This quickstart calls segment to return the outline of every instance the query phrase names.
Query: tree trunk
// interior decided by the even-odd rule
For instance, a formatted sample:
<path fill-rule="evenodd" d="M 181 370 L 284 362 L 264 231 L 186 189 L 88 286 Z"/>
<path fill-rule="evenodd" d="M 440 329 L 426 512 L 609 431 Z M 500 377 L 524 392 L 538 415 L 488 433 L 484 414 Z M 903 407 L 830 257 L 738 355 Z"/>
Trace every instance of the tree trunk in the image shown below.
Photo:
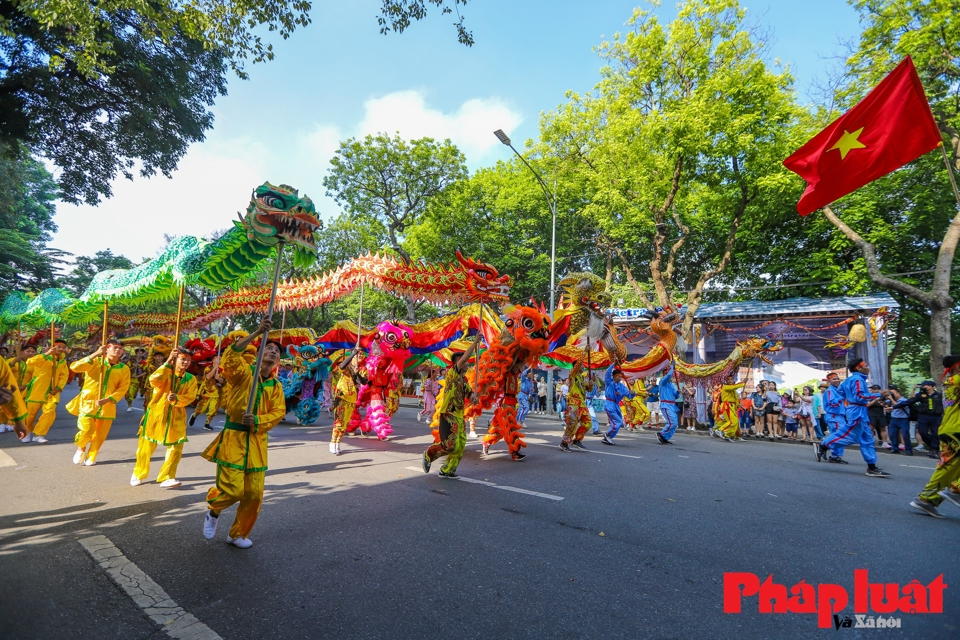
<path fill-rule="evenodd" d="M 919 302 L 931 311 L 930 334 L 931 347 L 930 360 L 931 367 L 930 372 L 934 381 L 939 378 L 942 357 L 950 353 L 951 345 L 951 310 L 953 306 L 953 299 L 949 291 L 953 259 L 960 234 L 960 212 L 953 220 L 947 230 L 938 255 L 932 289 L 928 292 L 885 275 L 881 273 L 876 255 L 876 247 L 862 237 L 839 218 L 827 205 L 823 210 L 828 220 L 842 232 L 852 242 L 859 247 L 866 263 L 868 274 L 871 281 L 886 289 L 892 290 Z"/>
<path fill-rule="evenodd" d="M 613 274 L 612 266 L 613 252 L 609 245 L 606 249 L 606 261 L 605 268 L 606 266 L 605 279 L 608 290 L 612 283 L 612 272 Z"/>

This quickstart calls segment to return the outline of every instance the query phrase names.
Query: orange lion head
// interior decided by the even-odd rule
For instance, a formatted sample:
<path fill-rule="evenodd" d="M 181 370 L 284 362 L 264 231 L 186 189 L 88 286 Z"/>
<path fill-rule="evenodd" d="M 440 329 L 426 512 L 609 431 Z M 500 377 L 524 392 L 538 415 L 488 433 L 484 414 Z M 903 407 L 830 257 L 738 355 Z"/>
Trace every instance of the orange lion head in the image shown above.
<path fill-rule="evenodd" d="M 509 334 L 513 341 L 518 343 L 519 347 L 529 353 L 528 362 L 534 361 L 549 350 L 551 321 L 547 315 L 536 308 L 518 305 L 507 309 L 506 314 L 505 329 Z"/>

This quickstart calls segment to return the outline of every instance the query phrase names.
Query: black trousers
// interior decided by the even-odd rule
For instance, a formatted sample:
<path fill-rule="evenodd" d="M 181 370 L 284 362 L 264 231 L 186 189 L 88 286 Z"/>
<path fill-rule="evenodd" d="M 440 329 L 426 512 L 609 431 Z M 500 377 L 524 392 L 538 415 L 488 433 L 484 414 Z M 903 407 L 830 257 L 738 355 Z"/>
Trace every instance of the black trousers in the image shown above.
<path fill-rule="evenodd" d="M 942 420 L 942 416 L 926 414 L 920 414 L 917 420 L 916 433 L 922 440 L 927 449 L 934 452 L 939 451 L 939 447 L 938 428 Z"/>

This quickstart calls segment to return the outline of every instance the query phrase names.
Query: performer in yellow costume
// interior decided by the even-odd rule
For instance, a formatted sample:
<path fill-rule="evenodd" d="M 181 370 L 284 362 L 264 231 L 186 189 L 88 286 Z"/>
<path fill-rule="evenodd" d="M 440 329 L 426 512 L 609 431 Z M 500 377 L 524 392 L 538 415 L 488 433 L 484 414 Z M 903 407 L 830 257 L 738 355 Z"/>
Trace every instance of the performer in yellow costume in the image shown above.
<path fill-rule="evenodd" d="M 584 382 L 583 364 L 578 361 L 571 371 L 568 381 L 567 409 L 564 417 L 566 426 L 559 446 L 561 450 L 569 452 L 576 449 L 587 450 L 582 441 L 592 422 L 586 404 L 586 392 L 592 390 L 593 382 Z"/>
<path fill-rule="evenodd" d="M 264 319 L 256 331 L 224 350 L 221 362 L 224 378 L 231 386 L 225 401 L 227 420 L 224 428 L 201 455 L 205 458 L 217 464 L 216 484 L 207 493 L 208 511 L 204 519 L 203 534 L 206 539 L 212 539 L 215 535 L 220 512 L 239 501 L 236 517 L 227 538 L 227 542 L 241 548 L 249 548 L 252 544 L 248 536 L 257 519 L 263 497 L 265 472 L 267 468 L 267 433 L 282 419 L 286 412 L 284 395 L 280 381 L 274 376 L 274 370 L 280 359 L 282 348 L 278 342 L 271 341 L 266 344 L 261 365 L 254 381 L 254 367 L 249 366 L 243 357 L 243 351 L 260 335 L 265 341 L 272 323 L 269 319 Z M 255 384 L 255 401 L 251 413 L 247 413 L 248 394 Z"/>
<path fill-rule="evenodd" d="M 635 431 L 641 429 L 650 417 L 650 413 L 646 406 L 646 399 L 648 395 L 644 382 L 642 378 L 638 378 L 629 388 L 635 394 L 633 398 L 625 398 L 623 402 L 625 410 L 625 423 L 629 431 Z"/>
<path fill-rule="evenodd" d="M 739 406 L 739 390 L 745 386 L 745 382 L 736 385 L 733 374 L 728 374 L 724 380 L 724 384 L 719 389 L 719 403 L 715 402 L 715 431 L 727 441 L 739 440 L 739 420 L 737 411 Z"/>
<path fill-rule="evenodd" d="M 203 429 L 212 430 L 211 423 L 217 412 L 220 402 L 220 387 L 222 380 L 219 374 L 220 364 L 220 356 L 215 356 L 210 364 L 205 370 L 200 385 L 199 400 L 189 421 L 189 425 L 193 426 L 197 416 L 206 413 L 206 420 Z"/>
<path fill-rule="evenodd" d="M 138 346 L 135 350 L 129 361 L 129 366 L 131 370 L 131 382 L 126 395 L 127 407 L 126 411 L 130 412 L 134 411 L 132 405 L 138 394 L 144 387 L 145 381 L 146 349 Z M 144 407 L 146 409 L 146 401 Z"/>
<path fill-rule="evenodd" d="M 5 360 L 0 357 L 0 424 L 12 424 L 14 430 L 21 439 L 25 438 L 28 433 L 25 421 L 27 414 L 27 408 L 19 389 L 16 377 Z"/>
<path fill-rule="evenodd" d="M 345 432 L 351 421 L 357 402 L 357 390 L 360 385 L 366 384 L 367 380 L 361 370 L 364 355 L 357 349 L 344 359 L 334 371 L 339 376 L 334 385 L 334 398 L 333 405 L 334 415 L 332 436 L 329 448 L 331 454 L 340 455 L 340 443 Z M 353 363 L 356 357 L 357 363 Z"/>
<path fill-rule="evenodd" d="M 27 361 L 27 366 L 32 370 L 32 378 L 28 385 L 25 397 L 27 409 L 27 418 L 26 425 L 30 433 L 21 440 L 24 442 L 47 443 L 46 436 L 56 417 L 56 409 L 59 402 L 61 392 L 67 381 L 69 372 L 65 356 L 67 346 L 65 340 L 57 339 L 45 353 L 37 355 Z"/>
<path fill-rule="evenodd" d="M 22 347 L 20 354 L 12 357 L 6 360 L 14 380 L 13 385 L 17 387 L 22 402 L 28 384 L 32 376 L 32 372 L 27 364 L 27 360 L 36 355 L 36 348 L 31 345 Z M 0 433 L 14 430 L 11 421 L 0 418 Z"/>
<path fill-rule="evenodd" d="M 444 455 L 448 457 L 440 472 L 440 477 L 454 479 L 459 477 L 456 471 L 464 453 L 467 438 L 464 417 L 464 406 L 472 392 L 465 372 L 480 340 L 472 342 L 463 353 L 453 354 L 451 358 L 452 366 L 447 370 L 443 392 L 437 405 L 439 441 L 435 443 L 424 452 L 422 466 L 424 473 L 429 473 L 431 464 Z"/>
<path fill-rule="evenodd" d="M 936 508 L 945 500 L 960 508 L 960 355 L 951 355 L 943 358 L 944 373 L 941 379 L 943 383 L 943 417 L 938 429 L 940 448 L 937 466 L 929 481 L 917 497 L 909 504 L 916 509 L 937 518 L 945 517 Z M 901 406 L 912 404 L 909 400 L 900 400 Z"/>
<path fill-rule="evenodd" d="M 150 460 L 158 444 L 167 448 L 164 462 L 158 474 L 157 481 L 162 488 L 176 488 L 181 484 L 176 478 L 177 467 L 182 456 L 183 444 L 187 441 L 186 428 L 186 407 L 194 401 L 199 393 L 196 377 L 186 371 L 192 363 L 191 353 L 173 348 L 164 364 L 151 375 L 148 382 L 152 389 L 152 399 L 142 420 L 134 470 L 130 482 L 131 486 L 138 486 L 149 476 Z"/>
<path fill-rule="evenodd" d="M 128 366 L 120 362 L 124 350 L 122 343 L 116 340 L 109 340 L 104 348 L 103 345 L 90 355 L 73 363 L 70 367 L 75 373 L 85 374 L 84 382 L 80 393 L 67 406 L 68 412 L 78 417 L 77 423 L 78 431 L 74 440 L 78 448 L 73 458 L 74 465 L 82 463 L 86 466 L 94 466 L 100 448 L 106 439 L 116 416 L 116 404 L 124 398 L 130 383 L 130 371 Z"/>

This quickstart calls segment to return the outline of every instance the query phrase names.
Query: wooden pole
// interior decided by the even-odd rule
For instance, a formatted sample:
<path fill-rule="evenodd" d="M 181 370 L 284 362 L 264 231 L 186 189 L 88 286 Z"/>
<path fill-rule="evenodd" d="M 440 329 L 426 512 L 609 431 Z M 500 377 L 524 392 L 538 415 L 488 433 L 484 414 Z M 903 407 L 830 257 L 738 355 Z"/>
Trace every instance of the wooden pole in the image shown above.
<path fill-rule="evenodd" d="M 50 342 L 50 346 L 52 349 L 54 345 L 55 335 L 55 322 L 51 320 L 51 331 Z"/>
<path fill-rule="evenodd" d="M 360 344 L 362 323 L 363 305 L 364 291 L 365 283 L 361 282 L 361 286 L 359 308 L 359 313 L 357 327 L 357 342 L 356 347 L 359 348 Z"/>
<path fill-rule="evenodd" d="M 941 142 L 940 148 L 943 159 L 947 168 L 948 174 L 953 191 L 959 205 L 960 203 L 960 191 L 957 184 L 953 169 L 945 149 L 945 147 Z"/>
<path fill-rule="evenodd" d="M 475 369 L 474 392 L 479 394 L 479 379 L 481 371 L 481 348 L 482 342 L 478 342 L 475 352 L 476 365 Z M 484 337 L 483 328 L 484 330 L 484 317 L 483 319 L 484 306 L 483 302 L 480 302 L 479 323 L 479 331 L 477 339 L 478 341 L 482 341 Z"/>
<path fill-rule="evenodd" d="M 16 352 L 17 357 L 20 357 L 21 353 L 22 335 L 22 323 L 18 319 L 17 336 L 17 341 L 15 346 Z"/>
<path fill-rule="evenodd" d="M 182 319 L 183 305 L 185 289 L 185 284 L 181 284 L 179 293 L 177 314 L 175 326 L 174 339 L 174 348 L 178 348 L 179 346 Z"/>
<path fill-rule="evenodd" d="M 283 310 L 279 341 L 282 345 L 283 336 L 285 328 L 286 314 L 286 309 Z"/>
<path fill-rule="evenodd" d="M 98 400 L 102 400 L 102 394 L 104 390 L 105 379 L 107 366 L 106 348 L 106 344 L 108 333 L 108 320 L 109 306 L 107 301 L 104 301 L 103 314 L 103 323 L 101 335 L 101 346 L 104 350 L 102 357 L 100 373 L 100 383 L 98 387 Z"/>
<path fill-rule="evenodd" d="M 256 361 L 256 365 L 253 374 L 253 378 L 249 394 L 246 413 L 252 413 L 259 381 L 260 371 L 267 342 L 268 334 L 261 336 L 261 341 Z M 276 265 L 268 307 L 267 314 L 267 319 L 272 319 L 275 306 L 277 289 L 279 280 L 281 264 L 281 260 L 284 244 L 279 242 L 277 249 Z"/>

